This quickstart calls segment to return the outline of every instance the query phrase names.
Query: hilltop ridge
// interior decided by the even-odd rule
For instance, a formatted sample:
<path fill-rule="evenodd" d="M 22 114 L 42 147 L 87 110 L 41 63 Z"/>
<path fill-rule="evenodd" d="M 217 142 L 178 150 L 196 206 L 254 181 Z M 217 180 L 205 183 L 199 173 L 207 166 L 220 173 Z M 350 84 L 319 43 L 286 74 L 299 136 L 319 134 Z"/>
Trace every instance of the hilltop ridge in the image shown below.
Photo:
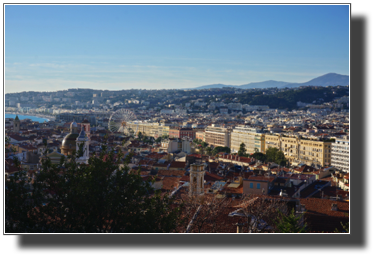
<path fill-rule="evenodd" d="M 289 82 L 281 81 L 270 80 L 261 82 L 253 82 L 248 84 L 238 85 L 218 84 L 214 84 L 201 86 L 194 88 L 190 89 L 203 89 L 214 88 L 231 87 L 244 89 L 257 88 L 274 88 L 272 87 L 281 88 L 290 88 L 304 86 L 335 86 L 339 85 L 344 86 L 349 85 L 349 75 L 343 75 L 335 73 L 329 73 L 315 78 L 303 83 L 293 83 Z"/>

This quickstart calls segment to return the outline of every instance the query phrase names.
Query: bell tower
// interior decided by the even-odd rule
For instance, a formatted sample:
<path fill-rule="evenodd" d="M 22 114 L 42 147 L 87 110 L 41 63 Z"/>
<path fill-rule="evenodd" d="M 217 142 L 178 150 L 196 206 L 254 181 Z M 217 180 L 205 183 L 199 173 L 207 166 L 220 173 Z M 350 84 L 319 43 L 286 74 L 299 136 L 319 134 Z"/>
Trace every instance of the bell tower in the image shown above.
<path fill-rule="evenodd" d="M 90 138 L 90 123 L 85 117 L 84 119 L 80 124 L 80 125 L 84 130 L 88 138 L 89 136 Z"/>
<path fill-rule="evenodd" d="M 17 133 L 21 132 L 20 131 L 20 121 L 17 115 L 16 116 L 16 117 L 13 124 L 13 131 Z"/>
<path fill-rule="evenodd" d="M 76 149 L 77 153 L 79 150 L 82 146 L 83 143 L 83 154 L 81 157 L 77 158 L 77 162 L 80 163 L 84 164 L 88 164 L 89 154 L 89 140 L 82 126 L 81 129 L 81 131 L 79 135 L 76 140 Z"/>
<path fill-rule="evenodd" d="M 189 192 L 190 196 L 199 195 L 204 194 L 204 176 L 205 172 L 203 164 L 192 164 L 190 167 L 190 188 Z"/>

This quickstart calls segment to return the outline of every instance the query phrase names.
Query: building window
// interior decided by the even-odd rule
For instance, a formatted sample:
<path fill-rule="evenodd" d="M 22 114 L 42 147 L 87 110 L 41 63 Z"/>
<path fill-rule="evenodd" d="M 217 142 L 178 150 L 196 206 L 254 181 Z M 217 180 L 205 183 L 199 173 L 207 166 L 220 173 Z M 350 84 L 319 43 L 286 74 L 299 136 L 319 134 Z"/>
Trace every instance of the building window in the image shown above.
<path fill-rule="evenodd" d="M 260 189 L 260 183 L 257 183 L 257 189 Z"/>
<path fill-rule="evenodd" d="M 253 186 L 253 183 L 250 183 L 250 187 L 252 190 Z"/>

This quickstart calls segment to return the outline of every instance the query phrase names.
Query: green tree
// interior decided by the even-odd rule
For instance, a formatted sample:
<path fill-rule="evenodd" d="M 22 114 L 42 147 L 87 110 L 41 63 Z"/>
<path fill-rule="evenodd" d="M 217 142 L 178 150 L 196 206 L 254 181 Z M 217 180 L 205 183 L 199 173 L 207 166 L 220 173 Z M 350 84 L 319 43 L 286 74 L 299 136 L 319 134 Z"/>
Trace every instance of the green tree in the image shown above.
<path fill-rule="evenodd" d="M 205 149 L 207 155 L 210 155 L 208 156 L 212 155 L 212 148 L 209 146 L 208 145 Z"/>
<path fill-rule="evenodd" d="M 275 160 L 276 152 L 277 154 L 278 150 L 277 148 L 273 148 L 269 147 L 266 151 L 266 161 L 270 162 L 274 162 Z"/>
<path fill-rule="evenodd" d="M 198 144 L 199 144 L 199 142 L 200 140 L 196 138 L 194 140 L 193 138 L 193 143 Z"/>
<path fill-rule="evenodd" d="M 247 156 L 246 150 L 247 151 L 244 143 L 242 142 L 240 145 L 240 147 L 238 151 L 238 156 L 243 156 L 241 157 Z"/>
<path fill-rule="evenodd" d="M 75 159 L 80 156 L 81 151 L 64 159 L 57 165 L 52 164 L 50 159 L 43 159 L 41 171 L 36 174 L 33 183 L 23 170 L 6 182 L 5 207 L 5 214 L 6 218 L 5 229 L 7 233 L 26 233 L 30 232 L 41 233 L 45 232 L 76 233 L 122 232 L 127 233 L 140 233 L 144 232 L 151 233 L 174 232 L 180 220 L 181 206 L 175 204 L 173 198 L 167 194 L 163 195 L 153 190 L 151 182 L 141 180 L 140 172 L 131 174 L 128 165 L 131 156 L 124 157 L 120 150 L 117 155 L 103 146 L 100 156 L 91 156 L 87 165 L 77 164 Z"/>
<path fill-rule="evenodd" d="M 266 155 L 260 152 L 256 152 L 249 157 L 251 157 L 256 158 L 254 159 L 259 160 L 263 162 L 266 161 Z"/>
<path fill-rule="evenodd" d="M 277 148 L 273 148 L 269 147 L 266 151 L 266 161 L 270 162 L 274 162 L 282 166 L 285 166 L 287 162 L 286 158 L 285 157 L 284 153 Z"/>
<path fill-rule="evenodd" d="M 301 221 L 302 216 L 296 216 L 295 213 L 294 209 L 292 209 L 291 213 L 287 216 L 280 212 L 279 213 L 278 221 L 276 223 L 276 232 L 281 233 L 306 233 L 307 226 L 306 223 L 302 224 Z"/>
<path fill-rule="evenodd" d="M 275 162 L 281 166 L 286 166 L 287 161 L 283 152 L 281 151 L 279 151 L 276 153 Z"/>
<path fill-rule="evenodd" d="M 213 155 L 215 155 L 220 152 L 230 153 L 231 151 L 229 147 L 222 147 L 219 146 L 215 147 L 213 151 Z"/>

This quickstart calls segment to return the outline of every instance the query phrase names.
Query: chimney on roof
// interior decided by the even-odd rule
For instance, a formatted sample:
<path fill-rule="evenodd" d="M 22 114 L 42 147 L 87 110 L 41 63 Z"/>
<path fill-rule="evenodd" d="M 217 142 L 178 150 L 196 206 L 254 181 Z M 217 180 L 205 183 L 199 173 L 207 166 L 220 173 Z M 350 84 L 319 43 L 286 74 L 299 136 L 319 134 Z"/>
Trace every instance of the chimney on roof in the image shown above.
<path fill-rule="evenodd" d="M 338 208 L 337 203 L 333 203 L 331 206 L 331 210 L 334 211 L 338 211 Z"/>

